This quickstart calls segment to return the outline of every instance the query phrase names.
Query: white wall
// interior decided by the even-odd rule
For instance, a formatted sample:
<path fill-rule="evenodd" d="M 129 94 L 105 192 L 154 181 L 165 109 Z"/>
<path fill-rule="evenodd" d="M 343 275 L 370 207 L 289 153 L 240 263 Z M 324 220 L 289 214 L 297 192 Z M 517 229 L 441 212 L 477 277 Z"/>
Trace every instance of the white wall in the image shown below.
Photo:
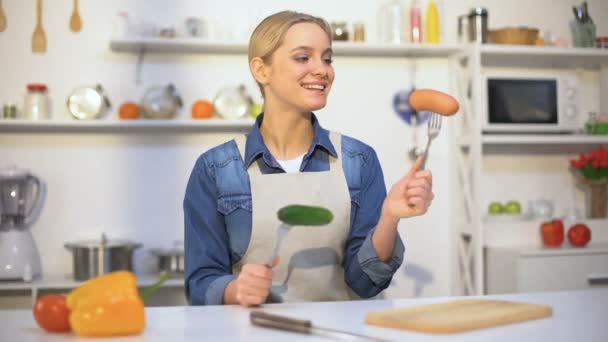
<path fill-rule="evenodd" d="M 100 83 L 104 85 L 116 109 L 123 101 L 137 101 L 148 86 L 171 81 L 175 83 L 187 106 L 178 119 L 188 118 L 190 104 L 197 98 L 211 98 L 223 86 L 244 83 L 252 91 L 256 91 L 247 70 L 246 56 L 146 55 L 141 84 L 135 84 L 135 55 L 111 53 L 108 44 L 116 11 L 125 10 L 139 18 L 181 28 L 184 17 L 201 16 L 214 26 L 213 37 L 244 41 L 257 19 L 277 10 L 289 8 L 324 16 L 328 20 L 364 21 L 370 42 L 376 38 L 377 14 L 382 1 L 251 1 L 237 0 L 223 1 L 113 0 L 80 2 L 84 30 L 76 35 L 68 30 L 72 0 L 45 1 L 44 24 L 48 42 L 48 52 L 42 56 L 30 53 L 30 42 L 35 22 L 35 1 L 4 0 L 3 4 L 8 20 L 8 29 L 0 35 L 0 100 L 21 103 L 27 82 L 48 83 L 53 101 L 53 119 L 65 118 L 64 100 L 76 85 Z M 195 158 L 206 149 L 232 137 L 229 133 L 43 134 L 1 133 L 0 138 L 0 165 L 14 164 L 31 170 L 48 182 L 48 198 L 42 214 L 33 231 L 41 251 L 45 273 L 70 273 L 70 255 L 62 248 L 63 242 L 98 237 L 103 232 L 114 238 L 122 237 L 143 242 L 144 248 L 138 251 L 136 269 L 143 272 L 153 269 L 147 250 L 154 247 L 169 246 L 171 241 L 182 237 L 182 202 L 184 186 Z M 337 76 L 327 108 L 320 112 L 320 121 L 327 127 L 359 138 L 375 147 L 383 166 L 387 185 L 391 184 L 405 172 L 411 163 L 406 156 L 411 140 L 411 130 L 395 116 L 390 105 L 393 92 L 408 88 L 414 81 L 417 86 L 449 91 L 450 75 L 446 61 L 421 60 L 417 64 L 418 70 L 413 81 L 410 71 L 410 61 L 403 59 L 336 58 L 335 65 Z M 390 297 L 449 295 L 452 287 L 449 268 L 451 263 L 449 174 L 455 171 L 448 158 L 449 144 L 447 130 L 433 145 L 428 167 L 433 170 L 436 199 L 429 213 L 424 217 L 403 221 L 399 228 L 407 247 L 406 262 L 409 268 L 398 273 L 392 287 L 385 293 Z M 571 16 L 570 1 L 488 1 L 480 2 L 490 10 L 490 26 L 515 25 L 534 25 L 567 35 L 567 22 Z M 445 35 L 448 42 L 455 42 L 456 16 L 466 12 L 476 1 L 444 1 Z M 608 34 L 607 23 L 599 19 L 608 12 L 608 2 L 596 0 L 588 2 L 601 34 Z M 108 119 L 116 119 L 114 111 Z M 427 141 L 421 133 L 420 142 Z"/>

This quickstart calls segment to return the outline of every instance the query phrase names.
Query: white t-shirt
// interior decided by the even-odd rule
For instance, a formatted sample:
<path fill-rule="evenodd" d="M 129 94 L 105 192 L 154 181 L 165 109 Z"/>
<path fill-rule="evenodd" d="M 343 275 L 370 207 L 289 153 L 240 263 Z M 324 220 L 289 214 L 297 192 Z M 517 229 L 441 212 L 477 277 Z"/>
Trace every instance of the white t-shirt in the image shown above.
<path fill-rule="evenodd" d="M 299 172 L 302 161 L 303 158 L 305 154 L 303 154 L 291 160 L 277 160 L 277 161 L 286 173 L 292 173 Z"/>

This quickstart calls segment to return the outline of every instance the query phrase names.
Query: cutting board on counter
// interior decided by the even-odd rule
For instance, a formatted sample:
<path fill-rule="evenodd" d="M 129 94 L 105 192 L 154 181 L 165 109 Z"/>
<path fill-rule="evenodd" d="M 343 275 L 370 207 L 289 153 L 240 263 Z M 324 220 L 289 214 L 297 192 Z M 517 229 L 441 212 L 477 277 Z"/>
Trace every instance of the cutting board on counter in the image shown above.
<path fill-rule="evenodd" d="M 423 332 L 444 334 L 453 333 L 537 319 L 552 316 L 552 306 L 486 299 L 467 299 L 455 301 L 402 308 L 398 308 L 367 313 L 365 323 L 385 327 Z"/>

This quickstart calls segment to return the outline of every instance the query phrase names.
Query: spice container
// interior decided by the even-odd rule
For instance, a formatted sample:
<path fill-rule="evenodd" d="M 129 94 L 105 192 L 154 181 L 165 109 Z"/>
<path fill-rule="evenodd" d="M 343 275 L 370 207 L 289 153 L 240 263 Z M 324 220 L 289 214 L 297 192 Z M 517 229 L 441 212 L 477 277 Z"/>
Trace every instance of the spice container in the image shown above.
<path fill-rule="evenodd" d="M 7 119 L 14 119 L 18 118 L 18 112 L 17 107 L 15 104 L 11 103 L 5 103 L 3 107 L 2 118 Z"/>
<path fill-rule="evenodd" d="M 365 27 L 363 23 L 359 22 L 355 23 L 354 22 L 353 29 L 354 32 L 353 37 L 353 41 L 356 42 L 365 42 Z"/>
<path fill-rule="evenodd" d="M 347 27 L 346 22 L 333 22 L 331 23 L 332 35 L 332 40 L 337 41 L 348 41 L 349 37 L 349 33 Z"/>
<path fill-rule="evenodd" d="M 25 98 L 23 110 L 24 118 L 32 120 L 46 119 L 50 118 L 50 102 L 47 91 L 48 89 L 45 84 L 27 84 L 27 91 Z"/>

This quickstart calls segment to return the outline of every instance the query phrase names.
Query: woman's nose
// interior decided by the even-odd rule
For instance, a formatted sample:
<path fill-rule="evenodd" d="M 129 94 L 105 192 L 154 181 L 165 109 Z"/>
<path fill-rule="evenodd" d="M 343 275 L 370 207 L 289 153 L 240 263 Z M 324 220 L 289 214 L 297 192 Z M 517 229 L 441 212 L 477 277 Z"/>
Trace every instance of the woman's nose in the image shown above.
<path fill-rule="evenodd" d="M 318 60 L 315 64 L 314 66 L 313 75 L 324 78 L 327 78 L 331 66 L 327 64 L 324 60 Z"/>

